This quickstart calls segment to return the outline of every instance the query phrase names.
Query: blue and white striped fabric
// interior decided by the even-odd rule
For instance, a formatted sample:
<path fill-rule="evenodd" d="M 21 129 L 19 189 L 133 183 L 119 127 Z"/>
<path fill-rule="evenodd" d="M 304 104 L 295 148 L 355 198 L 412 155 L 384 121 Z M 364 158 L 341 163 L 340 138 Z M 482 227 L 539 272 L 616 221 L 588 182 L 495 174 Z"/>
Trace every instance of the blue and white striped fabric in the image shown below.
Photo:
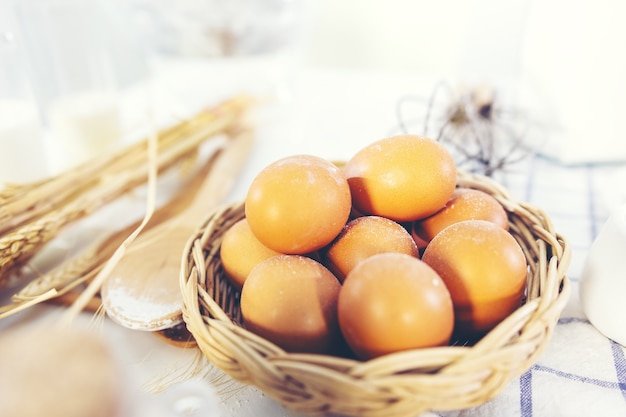
<path fill-rule="evenodd" d="M 588 250 L 611 211 L 618 185 L 626 189 L 624 183 L 616 182 L 616 177 L 626 174 L 626 166 L 589 166 L 565 167 L 537 156 L 498 179 L 518 198 L 542 208 L 551 218 L 557 231 L 567 238 L 572 247 L 572 261 L 567 275 L 572 282 L 572 296 L 562 314 L 549 345 L 541 359 L 518 379 L 511 382 L 500 395 L 487 403 L 475 408 L 452 412 L 425 414 L 446 417 L 588 417 L 592 416 L 613 417 L 626 417 L 626 348 L 607 338 L 595 329 L 585 317 L 579 302 L 578 285 Z M 626 320 L 626 309 L 623 317 L 615 317 L 615 320 Z"/>

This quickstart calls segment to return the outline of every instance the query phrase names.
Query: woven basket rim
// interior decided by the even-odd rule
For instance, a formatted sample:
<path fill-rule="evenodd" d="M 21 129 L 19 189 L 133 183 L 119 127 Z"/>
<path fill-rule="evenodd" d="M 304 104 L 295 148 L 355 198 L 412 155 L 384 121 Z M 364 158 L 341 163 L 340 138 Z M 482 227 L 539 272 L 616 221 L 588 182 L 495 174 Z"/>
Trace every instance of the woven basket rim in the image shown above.
<path fill-rule="evenodd" d="M 555 230 L 549 217 L 538 207 L 515 200 L 505 188 L 489 177 L 459 171 L 457 186 L 479 189 L 490 194 L 498 200 L 509 216 L 510 230 L 522 248 L 529 264 L 526 300 L 522 306 L 472 346 L 447 346 L 398 352 L 366 361 L 320 354 L 290 353 L 243 328 L 238 310 L 236 293 L 224 277 L 219 264 L 219 247 L 222 235 L 226 229 L 244 216 L 244 202 L 225 204 L 210 214 L 189 240 L 184 251 L 180 277 L 183 300 L 183 318 L 201 351 L 209 361 L 236 380 L 253 385 L 288 408 L 310 415 L 325 415 L 329 413 L 359 416 L 410 417 L 429 410 L 457 410 L 479 405 L 494 397 L 513 379 L 531 367 L 543 353 L 570 294 L 570 283 L 566 273 L 571 257 L 569 242 Z"/>

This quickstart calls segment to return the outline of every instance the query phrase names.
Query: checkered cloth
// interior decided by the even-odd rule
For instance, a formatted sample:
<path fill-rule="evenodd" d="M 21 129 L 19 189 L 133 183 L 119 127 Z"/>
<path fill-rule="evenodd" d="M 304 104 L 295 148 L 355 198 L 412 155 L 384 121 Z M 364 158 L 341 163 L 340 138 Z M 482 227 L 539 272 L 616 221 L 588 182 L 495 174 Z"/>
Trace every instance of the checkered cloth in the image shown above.
<path fill-rule="evenodd" d="M 579 302 L 578 285 L 588 249 L 612 210 L 613 193 L 610 189 L 623 184 L 615 181 L 616 176 L 622 176 L 626 171 L 624 166 L 588 166 L 566 167 L 540 157 L 535 157 L 498 178 L 517 198 L 542 208 L 551 218 L 557 231 L 569 241 L 572 247 L 572 261 L 567 275 L 572 282 L 572 296 L 563 312 L 547 349 L 542 358 L 519 378 L 511 382 L 500 395 L 487 403 L 475 408 L 460 411 L 440 413 L 428 413 L 424 416 L 459 417 L 589 417 L 593 416 L 612 417 L 626 416 L 626 348 L 605 337 L 595 329 L 585 317 Z"/>

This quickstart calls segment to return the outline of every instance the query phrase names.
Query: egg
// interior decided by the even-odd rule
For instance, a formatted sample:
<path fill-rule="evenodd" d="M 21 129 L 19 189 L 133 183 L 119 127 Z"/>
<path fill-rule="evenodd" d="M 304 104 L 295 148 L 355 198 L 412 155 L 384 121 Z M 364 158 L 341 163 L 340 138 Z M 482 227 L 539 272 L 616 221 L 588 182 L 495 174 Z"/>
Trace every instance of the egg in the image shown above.
<path fill-rule="evenodd" d="M 357 211 L 367 215 L 377 215 L 401 222 L 413 221 L 430 215 L 441 209 L 451 197 L 456 185 L 456 167 L 452 156 L 443 145 L 429 138 L 413 135 L 399 135 L 375 141 L 361 149 L 349 159 L 343 169 L 351 190 L 352 202 Z"/>
<path fill-rule="evenodd" d="M 418 233 L 417 233 L 413 224 L 412 222 L 407 229 L 411 231 L 411 235 L 418 249 L 418 251 L 422 252 L 428 244 L 428 241 L 426 241 L 420 237 Z"/>
<path fill-rule="evenodd" d="M 403 226 L 396 222 L 380 216 L 362 216 L 348 222 L 340 234 L 322 253 L 323 262 L 342 282 L 349 272 L 359 263 L 370 256 L 380 253 L 391 252 L 402 253 L 416 257 L 418 256 L 418 249 L 410 234 Z"/>
<path fill-rule="evenodd" d="M 509 226 L 507 213 L 501 204 L 492 196 L 484 191 L 468 188 L 457 188 L 443 208 L 434 214 L 423 219 L 413 222 L 412 229 L 412 233 L 416 239 L 424 246 L 438 233 L 446 227 L 454 223 L 465 220 L 485 220 L 490 221 L 498 225 L 507 231 Z"/>
<path fill-rule="evenodd" d="M 286 254 L 303 254 L 313 252 L 329 244 L 342 230 L 351 212 L 351 199 L 350 188 L 344 175 L 336 165 L 325 159 L 311 155 L 293 155 L 281 159 L 272 163 L 260 171 L 250 184 L 245 199 L 245 214 L 252 231 L 259 241 L 271 249 Z"/>
<path fill-rule="evenodd" d="M 279 255 L 280 253 L 273 250 L 262 244 L 251 231 L 247 219 L 243 218 L 231 226 L 223 235 L 220 247 L 220 258 L 225 274 L 229 280 L 237 290 L 241 290 L 242 286 L 250 272 L 258 263 L 270 257 Z"/>
<path fill-rule="evenodd" d="M 455 321 L 451 296 L 442 280 L 430 266 L 413 256 L 397 253 L 383 253 L 369 257 L 357 265 L 347 276 L 340 291 L 338 303 L 338 316 L 340 328 L 347 344 L 360 359 L 366 360 L 395 352 L 411 349 L 448 345 Z"/>
<path fill-rule="evenodd" d="M 243 286 L 240 302 L 241 312 L 245 328 L 290 352 L 329 353 L 343 344 L 337 321 L 337 303 L 341 285 L 334 275 L 324 266 L 312 259 L 299 255 L 280 255 L 266 259 L 253 268 Z"/>
<path fill-rule="evenodd" d="M 454 306 L 455 316 L 455 333 L 458 337 L 473 341 L 485 334 L 513 312 L 520 306 L 526 286 L 527 264 L 523 251 L 513 236 L 501 227 L 491 222 L 483 220 L 467 220 L 450 225 L 437 234 L 426 247 L 421 259 L 435 270 L 445 283 L 450 292 Z"/>

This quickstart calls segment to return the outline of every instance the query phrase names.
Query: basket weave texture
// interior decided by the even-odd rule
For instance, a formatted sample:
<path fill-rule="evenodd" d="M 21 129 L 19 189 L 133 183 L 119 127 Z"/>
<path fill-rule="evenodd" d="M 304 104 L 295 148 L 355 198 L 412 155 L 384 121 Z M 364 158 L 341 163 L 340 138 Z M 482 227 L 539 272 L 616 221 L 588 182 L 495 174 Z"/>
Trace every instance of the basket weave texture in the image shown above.
<path fill-rule="evenodd" d="M 484 176 L 459 172 L 457 186 L 479 189 L 495 197 L 508 213 L 511 232 L 522 248 L 529 265 L 526 296 L 523 305 L 473 346 L 453 346 L 419 349 L 391 354 L 367 361 L 315 354 L 288 353 L 272 343 L 243 328 L 239 305 L 239 294 L 226 279 L 220 263 L 219 250 L 223 234 L 233 224 L 244 217 L 244 203 L 229 204 L 210 214 L 190 239 L 184 252 L 180 278 L 183 295 L 183 318 L 206 359 L 236 380 L 253 385 L 291 410 L 310 415 L 339 415 L 369 417 L 412 417 L 426 411 L 458 410 L 482 404 L 494 397 L 512 380 L 528 369 L 539 359 L 548 343 L 570 293 L 570 285 L 566 273 L 572 253 L 566 239 L 556 233 L 548 216 L 536 207 L 515 201 L 506 190 L 493 180 Z"/>

